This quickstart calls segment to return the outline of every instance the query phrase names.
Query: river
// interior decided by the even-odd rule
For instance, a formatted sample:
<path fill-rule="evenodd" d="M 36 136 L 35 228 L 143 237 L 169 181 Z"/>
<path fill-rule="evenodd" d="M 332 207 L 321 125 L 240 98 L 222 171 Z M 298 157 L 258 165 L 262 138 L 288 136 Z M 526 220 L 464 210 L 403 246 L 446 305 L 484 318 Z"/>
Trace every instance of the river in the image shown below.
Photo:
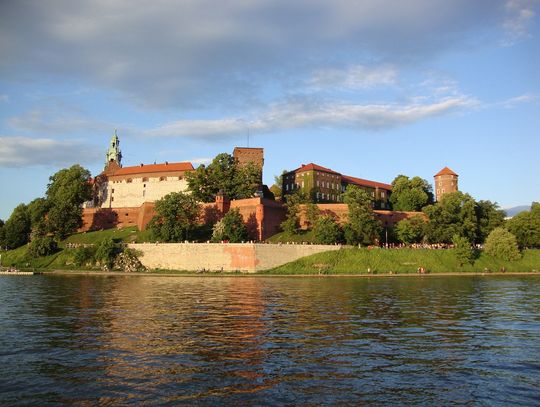
<path fill-rule="evenodd" d="M 540 276 L 440 277 L 435 276 L 351 278 L 305 277 L 217 277 L 49 276 L 0 276 L 0 405 L 333 405 L 407 405 L 540 405 Z"/>

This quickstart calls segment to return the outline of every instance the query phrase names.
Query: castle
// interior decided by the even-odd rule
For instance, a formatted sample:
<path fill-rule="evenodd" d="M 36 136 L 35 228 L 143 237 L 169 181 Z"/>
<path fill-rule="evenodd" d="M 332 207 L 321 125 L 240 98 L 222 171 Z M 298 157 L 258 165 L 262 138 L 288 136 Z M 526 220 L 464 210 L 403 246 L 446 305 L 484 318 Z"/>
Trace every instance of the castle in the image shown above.
<path fill-rule="evenodd" d="M 82 231 L 118 227 L 136 226 L 142 231 L 154 215 L 155 202 L 171 192 L 188 192 L 187 173 L 195 170 L 191 162 L 141 164 L 123 168 L 119 139 L 115 131 L 106 154 L 105 169 L 92 180 L 93 186 L 93 200 L 84 204 Z M 343 204 L 341 196 L 348 185 L 354 185 L 366 190 L 371 197 L 376 216 L 382 221 L 384 226 L 392 226 L 400 220 L 408 217 L 413 213 L 389 211 L 392 185 L 345 175 L 310 162 L 282 175 L 282 196 L 293 193 L 297 190 L 308 192 L 323 212 L 332 213 L 339 219 L 346 219 L 347 205 Z M 253 198 L 229 201 L 227 197 L 217 196 L 215 202 L 203 204 L 202 221 L 208 222 L 215 221 L 232 208 L 238 209 L 248 226 L 250 237 L 256 240 L 263 240 L 279 231 L 286 212 L 285 208 L 281 202 L 264 198 L 261 193 L 255 193 Z M 262 171 L 264 164 L 264 152 L 262 148 L 234 147 L 233 156 L 239 165 L 252 163 L 261 169 L 260 190 L 262 190 Z M 447 167 L 435 175 L 435 188 L 437 201 L 446 193 L 458 190 L 457 174 Z"/>

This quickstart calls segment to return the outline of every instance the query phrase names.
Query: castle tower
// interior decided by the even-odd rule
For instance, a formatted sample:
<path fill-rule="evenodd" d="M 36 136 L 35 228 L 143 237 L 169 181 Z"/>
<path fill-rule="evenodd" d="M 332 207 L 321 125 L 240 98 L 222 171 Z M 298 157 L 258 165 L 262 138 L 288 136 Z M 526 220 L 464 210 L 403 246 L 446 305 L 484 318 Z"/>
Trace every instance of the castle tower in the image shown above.
<path fill-rule="evenodd" d="M 435 200 L 440 201 L 441 197 L 446 193 L 454 192 L 458 191 L 458 175 L 448 167 L 445 167 L 434 176 L 435 192 Z"/>
<path fill-rule="evenodd" d="M 233 151 L 233 156 L 237 163 L 241 166 L 247 165 L 248 163 L 252 163 L 256 167 L 260 169 L 261 175 L 260 183 L 262 184 L 262 174 L 264 163 L 264 149 L 262 148 L 239 147 L 235 147 Z"/>
<path fill-rule="evenodd" d="M 116 163 L 118 167 L 122 167 L 121 163 L 122 155 L 119 145 L 119 140 L 116 129 L 114 134 L 110 141 L 110 145 L 108 151 L 107 149 L 105 168 L 107 168 L 112 162 Z"/>

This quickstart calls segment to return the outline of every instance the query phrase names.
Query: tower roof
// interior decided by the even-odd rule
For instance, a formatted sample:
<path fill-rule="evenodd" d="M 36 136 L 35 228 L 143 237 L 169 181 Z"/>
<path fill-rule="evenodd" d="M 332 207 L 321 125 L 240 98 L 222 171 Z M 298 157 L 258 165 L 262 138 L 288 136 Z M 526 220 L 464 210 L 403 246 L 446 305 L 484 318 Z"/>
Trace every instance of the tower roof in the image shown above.
<path fill-rule="evenodd" d="M 435 178 L 436 176 L 445 175 L 449 175 L 458 176 L 458 174 L 453 171 L 449 168 L 447 167 L 445 167 L 441 170 L 436 174 L 435 173 Z"/>

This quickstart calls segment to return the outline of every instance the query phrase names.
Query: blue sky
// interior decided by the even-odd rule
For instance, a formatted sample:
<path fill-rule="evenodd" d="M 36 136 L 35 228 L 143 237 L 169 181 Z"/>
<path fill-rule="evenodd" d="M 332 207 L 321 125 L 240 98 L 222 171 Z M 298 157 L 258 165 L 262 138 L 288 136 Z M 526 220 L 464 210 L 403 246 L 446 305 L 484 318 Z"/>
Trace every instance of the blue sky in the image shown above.
<path fill-rule="evenodd" d="M 209 161 L 214 155 L 246 145 L 265 147 L 264 181 L 269 185 L 280 172 L 311 161 L 349 175 L 390 183 L 399 173 L 431 179 L 445 165 L 460 174 L 460 189 L 479 199 L 490 199 L 505 208 L 540 200 L 540 47 L 539 0 L 411 0 L 399 2 L 387 0 L 335 0 L 259 1 L 231 0 L 225 3 L 206 0 L 190 1 L 12 1 L 0 3 L 0 218 L 6 219 L 16 205 L 43 195 L 50 174 L 78 162 L 96 174 L 101 171 L 110 136 L 118 129 L 125 165 L 158 162 L 192 161 L 195 165 Z"/>

